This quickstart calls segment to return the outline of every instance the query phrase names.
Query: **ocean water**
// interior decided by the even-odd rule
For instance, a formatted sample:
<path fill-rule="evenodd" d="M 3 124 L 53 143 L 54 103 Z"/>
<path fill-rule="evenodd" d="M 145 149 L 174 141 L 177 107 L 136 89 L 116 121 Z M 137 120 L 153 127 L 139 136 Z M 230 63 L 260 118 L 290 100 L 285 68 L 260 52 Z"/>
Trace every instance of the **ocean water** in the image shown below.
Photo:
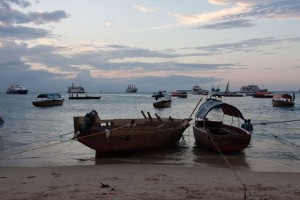
<path fill-rule="evenodd" d="M 129 94 L 123 93 L 115 94 L 101 93 L 101 100 L 68 100 L 68 93 L 60 93 L 65 99 L 64 105 L 50 108 L 37 108 L 31 104 L 39 93 L 29 93 L 25 95 L 8 95 L 0 92 L 0 114 L 6 122 L 5 126 L 0 129 L 0 166 L 23 166 L 27 167 L 48 166 L 98 165 L 112 163 L 141 163 L 210 166 L 219 167 L 228 167 L 219 154 L 196 146 L 194 140 L 192 126 L 187 129 L 178 144 L 170 147 L 158 148 L 154 150 L 115 157 L 95 158 L 95 151 L 72 139 L 73 135 L 73 116 L 82 116 L 95 109 L 102 119 L 115 118 L 143 118 L 141 111 L 150 112 L 153 117 L 156 112 L 160 117 L 189 118 L 202 96 L 188 94 L 188 99 L 173 98 L 172 108 L 158 109 L 153 108 L 151 93 L 141 93 Z M 239 108 L 245 118 L 250 118 L 254 126 L 254 130 L 250 144 L 247 149 L 239 153 L 224 155 L 234 169 L 246 169 L 256 171 L 279 171 L 300 172 L 300 94 L 296 92 L 296 103 L 294 108 L 277 108 L 272 106 L 271 99 L 261 99 L 249 97 L 223 97 L 223 101 Z M 201 103 L 205 102 L 205 95 Z"/>

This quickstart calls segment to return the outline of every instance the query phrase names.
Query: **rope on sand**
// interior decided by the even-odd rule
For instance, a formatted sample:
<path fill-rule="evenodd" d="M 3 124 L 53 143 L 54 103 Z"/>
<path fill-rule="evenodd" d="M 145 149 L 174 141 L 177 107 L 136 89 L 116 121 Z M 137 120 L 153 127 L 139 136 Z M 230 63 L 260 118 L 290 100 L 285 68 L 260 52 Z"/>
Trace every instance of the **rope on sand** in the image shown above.
<path fill-rule="evenodd" d="M 244 200 L 246 200 L 246 192 L 248 191 L 251 197 L 251 193 L 244 182 L 243 181 L 239 176 L 235 170 L 233 168 L 229 162 L 225 157 L 216 144 L 210 135 L 209 133 L 208 135 L 209 137 L 216 148 L 223 159 L 232 171 L 234 174 L 242 184 L 244 191 Z"/>

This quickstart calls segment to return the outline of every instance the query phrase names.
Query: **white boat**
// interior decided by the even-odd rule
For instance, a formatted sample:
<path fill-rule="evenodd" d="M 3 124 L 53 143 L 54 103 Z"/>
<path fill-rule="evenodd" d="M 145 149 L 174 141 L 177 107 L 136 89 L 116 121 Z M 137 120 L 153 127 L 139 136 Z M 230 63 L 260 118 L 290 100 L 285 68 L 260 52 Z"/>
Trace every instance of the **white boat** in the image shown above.
<path fill-rule="evenodd" d="M 243 93 L 247 96 L 251 96 L 255 94 L 257 92 L 266 92 L 269 90 L 267 89 L 262 89 L 260 88 L 256 85 L 251 84 L 253 85 L 249 85 L 243 86 L 241 87 L 239 93 Z"/>
<path fill-rule="evenodd" d="M 72 83 L 72 84 L 73 85 L 68 87 L 68 91 L 66 92 L 71 93 L 85 93 L 85 89 L 81 86 L 82 85 L 76 86 Z"/>
<path fill-rule="evenodd" d="M 191 93 L 197 95 L 207 95 L 209 91 L 201 88 L 200 86 L 196 85 L 194 86 L 193 87 Z"/>
<path fill-rule="evenodd" d="M 126 90 L 127 93 L 136 93 L 138 89 L 135 85 L 131 84 L 130 86 L 129 84 Z"/>
<path fill-rule="evenodd" d="M 8 88 L 6 93 L 9 94 L 27 94 L 28 90 L 27 88 L 19 84 L 12 84 L 12 86 L 11 84 L 9 88 Z"/>

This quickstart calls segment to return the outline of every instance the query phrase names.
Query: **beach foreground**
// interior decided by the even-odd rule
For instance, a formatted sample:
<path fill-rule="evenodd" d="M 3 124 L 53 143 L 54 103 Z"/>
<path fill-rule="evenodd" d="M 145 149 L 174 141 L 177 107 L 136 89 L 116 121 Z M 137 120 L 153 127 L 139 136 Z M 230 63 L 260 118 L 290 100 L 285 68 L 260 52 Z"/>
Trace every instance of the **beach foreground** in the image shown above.
<path fill-rule="evenodd" d="M 108 165 L 45 167 L 18 168 L 10 167 L 4 167 L 0 168 L 0 180 L 1 184 L 0 191 L 2 200 L 30 199 L 32 200 L 39 199 L 63 200 L 70 199 L 114 199 L 118 200 L 135 199 L 149 200 L 160 199 L 244 199 L 244 189 L 242 184 L 232 170 L 228 169 L 220 168 L 197 166 L 167 165 L 133 164 L 106 164 Z M 258 172 L 241 170 L 236 172 L 249 190 L 246 194 L 246 199 L 300 199 L 300 173 L 270 172 Z"/>

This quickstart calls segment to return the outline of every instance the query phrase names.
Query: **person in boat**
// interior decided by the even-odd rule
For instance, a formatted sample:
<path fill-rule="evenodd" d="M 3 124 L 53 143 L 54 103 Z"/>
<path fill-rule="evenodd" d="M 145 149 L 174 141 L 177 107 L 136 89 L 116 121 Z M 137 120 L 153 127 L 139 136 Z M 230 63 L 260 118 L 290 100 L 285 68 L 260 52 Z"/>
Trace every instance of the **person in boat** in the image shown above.
<path fill-rule="evenodd" d="M 251 123 L 251 120 L 249 119 L 244 119 L 244 122 L 241 127 L 242 128 L 250 132 L 253 131 L 253 127 Z"/>
<path fill-rule="evenodd" d="M 292 97 L 293 103 L 295 100 L 295 94 L 294 92 Z"/>
<path fill-rule="evenodd" d="M 89 134 L 91 132 L 91 128 L 96 122 L 98 118 L 99 120 L 99 117 L 97 111 L 93 110 L 92 111 L 86 114 L 84 118 L 84 122 L 81 128 L 81 129 L 80 133 L 83 134 Z"/>

